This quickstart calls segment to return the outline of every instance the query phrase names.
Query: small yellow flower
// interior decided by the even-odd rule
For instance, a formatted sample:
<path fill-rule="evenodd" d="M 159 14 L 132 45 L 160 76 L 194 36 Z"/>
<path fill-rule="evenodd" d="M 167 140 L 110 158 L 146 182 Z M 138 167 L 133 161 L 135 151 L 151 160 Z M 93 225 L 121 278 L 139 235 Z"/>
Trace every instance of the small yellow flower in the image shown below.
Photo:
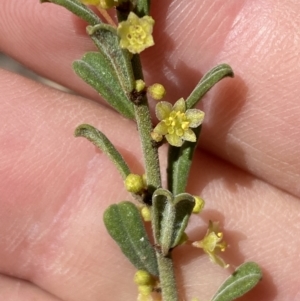
<path fill-rule="evenodd" d="M 199 126 L 202 122 L 204 118 L 204 112 L 196 109 L 190 109 L 186 110 L 186 104 L 183 98 L 181 98 L 175 103 L 173 107 L 170 103 L 163 101 L 159 102 L 156 106 L 156 115 L 160 122 L 156 126 L 153 131 L 152 137 L 156 142 L 160 141 L 164 135 L 169 144 L 178 147 L 182 146 L 184 141 L 196 142 L 196 136 L 191 128 L 195 128 Z"/>
<path fill-rule="evenodd" d="M 145 49 L 149 47 L 154 45 L 154 41 L 152 35 L 153 28 L 154 22 L 153 18 L 149 16 L 145 16 L 140 18 L 132 12 L 130 12 L 127 21 L 120 22 L 117 29 L 118 34 L 120 38 L 120 47 L 127 49 L 134 54 L 142 52 Z"/>
<path fill-rule="evenodd" d="M 219 257 L 216 253 L 216 252 L 220 251 L 224 252 L 227 246 L 226 242 L 222 241 L 223 237 L 223 233 L 219 231 L 219 227 L 218 222 L 215 222 L 209 221 L 209 225 L 208 230 L 204 238 L 200 241 L 193 242 L 192 245 L 198 248 L 202 248 L 204 252 L 208 254 L 209 257 L 212 262 L 217 264 L 226 269 L 229 265 L 224 262 L 222 258 Z"/>
<path fill-rule="evenodd" d="M 156 100 L 160 100 L 165 96 L 166 92 L 164 86 L 158 83 L 149 86 L 147 90 L 151 97 Z"/>

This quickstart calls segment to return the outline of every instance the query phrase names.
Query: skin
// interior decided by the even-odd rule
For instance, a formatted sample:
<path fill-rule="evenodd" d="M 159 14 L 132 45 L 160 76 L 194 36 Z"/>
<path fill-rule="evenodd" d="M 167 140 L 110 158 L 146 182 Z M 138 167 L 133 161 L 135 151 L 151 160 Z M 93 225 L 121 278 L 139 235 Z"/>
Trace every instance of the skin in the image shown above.
<path fill-rule="evenodd" d="M 154 36 L 157 45 L 142 54 L 147 83 L 159 82 L 165 85 L 168 94 L 166 100 L 174 102 L 181 97 L 187 97 L 202 75 L 215 65 L 224 62 L 231 64 L 236 75 L 234 79 L 225 79 L 208 93 L 200 106 L 207 113 L 187 192 L 202 196 L 207 203 L 202 215 L 193 216 L 187 232 L 192 240 L 199 240 L 205 235 L 208 220 L 219 220 L 229 247 L 222 256 L 232 267 L 226 270 L 210 263 L 208 258 L 201 250 L 183 246 L 175 250 L 176 273 L 183 301 L 196 296 L 202 300 L 209 300 L 223 280 L 242 262 L 251 260 L 260 264 L 264 273 L 263 281 L 251 292 L 239 300 L 282 301 L 295 301 L 300 299 L 298 268 L 300 264 L 298 233 L 300 229 L 300 138 L 299 71 L 300 5 L 298 1 L 208 0 L 177 1 L 165 0 L 163 7 L 153 2 L 153 14 L 156 24 Z M 21 7 L 19 0 L 3 0 L 0 5 L 0 50 L 15 58 L 33 70 L 77 92 L 80 96 L 66 94 L 0 69 L 1 96 L 0 107 L 1 120 L 0 137 L 0 203 L 0 292 L 3 300 L 24 301 L 30 300 L 53 301 L 135 300 L 137 293 L 132 280 L 135 271 L 106 232 L 102 220 L 102 213 L 108 205 L 126 199 L 130 199 L 115 168 L 105 156 L 86 140 L 73 137 L 74 128 L 81 123 L 90 123 L 105 133 L 118 147 L 135 172 L 142 172 L 141 154 L 135 124 L 120 117 L 106 106 L 92 89 L 73 74 L 71 62 L 95 47 L 84 32 L 85 24 L 60 7 L 47 3 L 42 5 L 36 0 L 28 0 Z"/>

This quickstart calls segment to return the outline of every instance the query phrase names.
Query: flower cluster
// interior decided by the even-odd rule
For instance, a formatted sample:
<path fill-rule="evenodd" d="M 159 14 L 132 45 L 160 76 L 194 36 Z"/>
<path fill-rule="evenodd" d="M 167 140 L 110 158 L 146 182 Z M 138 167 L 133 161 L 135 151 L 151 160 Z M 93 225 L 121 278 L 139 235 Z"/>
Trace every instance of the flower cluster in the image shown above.
<path fill-rule="evenodd" d="M 192 245 L 198 248 L 202 248 L 204 252 L 208 254 L 209 257 L 212 262 L 217 264 L 226 269 L 229 265 L 224 262 L 222 258 L 219 257 L 216 253 L 219 251 L 224 252 L 227 246 L 226 242 L 221 240 L 223 240 L 223 233 L 219 231 L 219 226 L 218 222 L 215 222 L 209 221 L 209 226 L 207 232 L 205 236 L 202 240 L 198 241 L 192 243 Z"/>
<path fill-rule="evenodd" d="M 140 18 L 132 12 L 130 12 L 126 21 L 120 22 L 117 29 L 118 34 L 120 38 L 120 47 L 123 48 L 128 49 L 128 51 L 134 54 L 140 53 L 147 48 L 154 45 L 154 41 L 152 35 L 153 27 L 155 22 L 153 18 L 149 16 L 145 16 Z"/>
<path fill-rule="evenodd" d="M 195 128 L 199 126 L 202 122 L 204 118 L 204 112 L 197 109 L 190 109 L 186 110 L 186 103 L 182 97 L 175 103 L 173 107 L 170 103 L 163 101 L 159 102 L 156 106 L 156 116 L 160 121 L 153 130 L 152 135 L 153 140 L 158 142 L 162 140 L 164 135 L 170 145 L 178 147 L 182 146 L 184 141 L 196 142 L 196 136 L 191 128 Z"/>

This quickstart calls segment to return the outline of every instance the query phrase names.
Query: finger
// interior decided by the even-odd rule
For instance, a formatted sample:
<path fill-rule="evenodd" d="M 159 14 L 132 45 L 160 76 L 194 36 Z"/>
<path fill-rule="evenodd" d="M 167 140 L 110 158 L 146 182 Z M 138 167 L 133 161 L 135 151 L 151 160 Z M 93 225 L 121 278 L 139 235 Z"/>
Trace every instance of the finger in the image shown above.
<path fill-rule="evenodd" d="M 36 286 L 24 280 L 18 279 L 3 275 L 0 275 L 0 288 L 1 296 L 2 300 L 11 301 L 30 301 L 34 300 L 47 301 L 61 301 L 61 300 L 47 293 Z"/>
<path fill-rule="evenodd" d="M 26 5 L 20 11 L 18 2 L 4 0 L 2 4 L 0 23 L 1 25 L 0 49 L 4 52 L 21 62 L 36 72 L 63 85 L 92 98 L 99 99 L 97 93 L 76 76 L 71 67 L 74 60 L 79 58 L 86 52 L 95 48 L 85 32 L 85 24 L 81 22 L 65 9 L 59 6 L 48 3 L 42 5 L 39 1 L 31 0 L 27 1 Z M 78 29 L 75 24 L 78 20 Z"/>
<path fill-rule="evenodd" d="M 297 100 L 299 92 L 297 75 L 299 71 L 298 58 L 294 54 L 298 50 L 297 37 L 299 4 L 292 1 L 285 1 L 274 5 L 273 1 L 268 1 L 258 7 L 253 1 L 213 1 L 196 2 L 183 7 L 180 1 L 170 1 L 163 6 L 153 6 L 153 14 L 158 23 L 155 31 L 156 47 L 146 51 L 144 57 L 148 72 L 148 82 L 154 78 L 167 86 L 168 98 L 172 101 L 189 94 L 203 73 L 217 63 L 226 62 L 232 65 L 237 79 L 225 81 L 215 88 L 204 101 L 206 120 L 203 133 L 202 146 L 208 150 L 263 179 L 287 191 L 299 196 L 299 149 L 298 144 L 300 137 L 298 124 L 300 109 Z M 23 10 L 16 9 L 20 6 L 14 1 L 4 1 L 1 13 L 1 44 L 4 50 L 39 72 L 87 96 L 97 99 L 96 94 L 73 74 L 70 67 L 73 60 L 80 57 L 85 51 L 94 49 L 91 43 L 81 31 L 75 30 L 74 19 L 65 9 L 49 4 L 40 5 L 36 0 L 29 0 Z"/>
<path fill-rule="evenodd" d="M 4 72 L 6 90 L 2 93 L 1 110 L 6 118 L 1 130 L 1 144 L 3 148 L 0 179 L 2 198 L 1 223 L 0 272 L 26 279 L 63 300 L 94 300 L 100 296 L 105 300 L 128 300 L 137 294 L 132 279 L 135 270 L 121 254 L 119 249 L 106 233 L 101 217 L 107 205 L 129 198 L 123 187 L 122 181 L 115 169 L 105 156 L 84 140 L 72 138 L 73 128 L 81 122 L 89 122 L 103 130 L 117 145 L 130 165 L 141 172 L 139 142 L 136 136 L 136 130 L 131 123 L 96 105 L 74 96 L 65 95 Z M 299 242 L 293 235 L 299 231 L 299 200 L 208 155 L 197 153 L 189 191 L 205 198 L 207 204 L 203 216 L 205 223 L 208 219 L 219 220 L 226 229 L 225 236 L 231 246 L 225 259 L 235 267 L 245 260 L 254 260 L 263 266 L 265 279 L 255 296 L 262 294 L 265 301 L 295 300 L 298 289 L 294 266 L 299 265 Z M 190 299 L 194 294 L 210 298 L 216 288 L 231 272 L 212 265 L 199 249 L 191 252 L 181 247 L 177 254 L 177 278 L 183 294 Z M 195 217 L 188 231 L 192 239 L 199 240 L 206 231 L 204 223 Z M 14 97 L 9 101 L 6 95 L 14 90 Z M 254 300 L 252 295 L 244 300 Z M 208 284 L 203 290 L 201 283 Z M 287 253 L 292 260 L 287 262 Z M 183 264 L 183 272 L 178 271 Z M 277 295 L 273 294 L 276 286 Z"/>
<path fill-rule="evenodd" d="M 114 284 L 113 277 L 121 272 L 133 271 L 125 259 L 118 259 L 118 251 L 114 244 L 104 232 L 102 218 L 103 210 L 110 203 L 121 200 L 124 193 L 121 177 L 102 154 L 86 141 L 73 137 L 73 131 L 80 122 L 91 122 L 100 129 L 110 129 L 106 134 L 122 149 L 128 162 L 132 160 L 133 148 L 137 143 L 133 128 L 128 129 L 131 143 L 118 137 L 127 132 L 126 124 L 131 124 L 125 119 L 121 131 L 116 120 L 116 115 L 106 112 L 88 102 L 84 102 L 73 96 L 66 95 L 21 78 L 15 78 L 12 74 L 1 72 L 2 83 L 5 88 L 1 96 L 1 111 L 5 122 L 1 128 L 1 185 L 1 224 L 3 235 L 0 243 L 1 261 L 1 272 L 30 281 L 64 300 L 93 300 L 98 296 L 113 291 Z M 120 287 L 119 296 L 124 295 L 121 287 L 128 284 L 124 282 Z M 121 270 L 112 268 L 122 266 Z M 8 98 L 12 90 L 13 96 Z"/>

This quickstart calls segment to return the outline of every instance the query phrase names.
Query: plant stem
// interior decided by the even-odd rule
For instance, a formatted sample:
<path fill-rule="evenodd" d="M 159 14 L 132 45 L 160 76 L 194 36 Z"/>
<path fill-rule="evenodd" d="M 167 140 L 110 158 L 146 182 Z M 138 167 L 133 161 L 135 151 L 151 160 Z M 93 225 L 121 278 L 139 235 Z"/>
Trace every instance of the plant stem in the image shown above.
<path fill-rule="evenodd" d="M 135 116 L 140 137 L 141 141 L 143 154 L 145 163 L 145 169 L 148 188 L 151 195 L 157 188 L 161 187 L 161 180 L 159 160 L 158 153 L 158 149 L 153 142 L 151 136 L 152 126 L 151 117 L 149 109 L 147 97 L 145 95 L 142 100 L 140 104 L 134 104 Z M 141 63 L 138 55 L 133 55 L 132 62 L 133 71 L 135 79 L 143 79 L 143 75 Z"/>
<path fill-rule="evenodd" d="M 134 106 L 137 125 L 140 136 L 142 147 L 145 163 L 145 169 L 147 181 L 148 188 L 151 195 L 157 188 L 161 187 L 161 180 L 159 163 L 158 152 L 157 147 L 154 145 L 150 134 L 152 130 L 152 125 L 148 105 L 146 97 L 141 104 Z"/>
<path fill-rule="evenodd" d="M 170 254 L 167 256 L 163 256 L 161 252 L 157 251 L 156 254 L 157 254 L 157 258 L 159 273 L 159 277 L 161 286 L 163 301 L 179 301 L 178 297 L 176 284 L 173 266 L 173 262 Z"/>

